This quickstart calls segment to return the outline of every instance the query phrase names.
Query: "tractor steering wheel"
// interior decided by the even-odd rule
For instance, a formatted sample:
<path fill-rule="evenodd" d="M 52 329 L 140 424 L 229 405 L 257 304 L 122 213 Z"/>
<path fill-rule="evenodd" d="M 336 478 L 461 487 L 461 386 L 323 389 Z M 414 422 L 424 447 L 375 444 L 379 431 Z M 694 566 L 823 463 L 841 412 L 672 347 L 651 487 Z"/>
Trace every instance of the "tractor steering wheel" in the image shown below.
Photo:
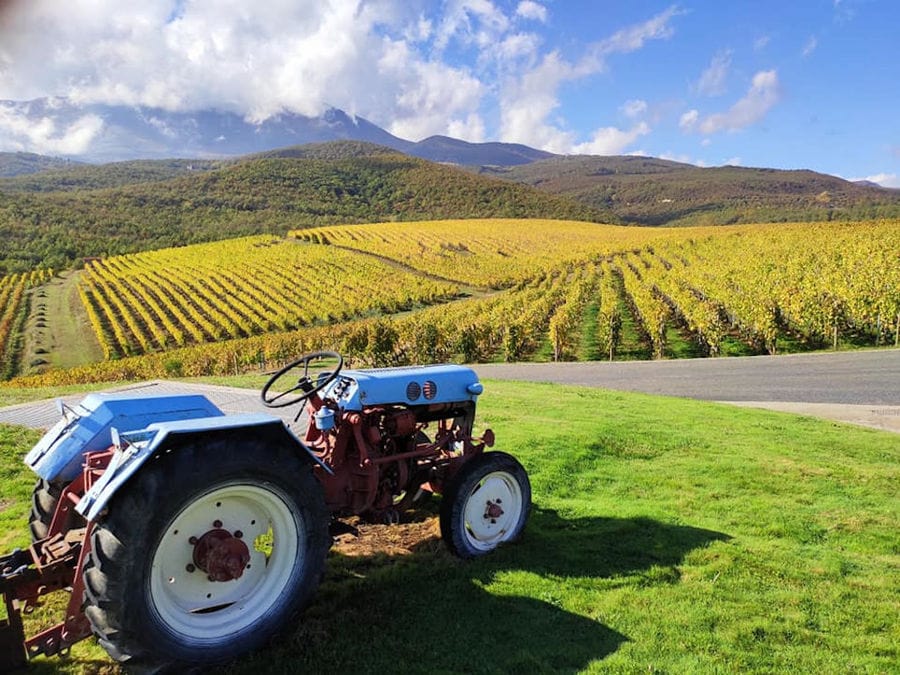
<path fill-rule="evenodd" d="M 340 354 L 330 351 L 319 351 L 309 353 L 290 363 L 272 375 L 261 390 L 261 399 L 264 405 L 271 408 L 281 408 L 304 402 L 323 389 L 335 379 L 343 367 L 343 358 Z M 302 366 L 303 373 L 294 385 L 279 393 L 270 396 L 270 389 L 289 372 Z M 337 360 L 337 366 L 330 370 L 324 370 L 310 377 L 310 364 L 316 361 Z M 283 400 L 283 398 L 297 391 L 302 391 L 300 395 Z"/>

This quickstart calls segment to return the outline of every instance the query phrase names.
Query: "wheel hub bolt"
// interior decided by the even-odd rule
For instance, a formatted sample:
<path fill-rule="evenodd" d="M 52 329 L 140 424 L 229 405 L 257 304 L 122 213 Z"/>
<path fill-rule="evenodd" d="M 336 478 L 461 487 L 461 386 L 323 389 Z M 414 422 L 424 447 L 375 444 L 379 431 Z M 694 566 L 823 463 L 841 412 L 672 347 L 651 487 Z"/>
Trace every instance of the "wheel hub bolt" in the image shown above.
<path fill-rule="evenodd" d="M 243 537 L 243 532 L 240 530 L 236 530 L 233 534 L 234 537 L 239 539 Z"/>
<path fill-rule="evenodd" d="M 222 521 L 218 520 L 215 520 L 213 523 L 213 527 L 217 528 L 221 528 L 222 526 Z"/>
<path fill-rule="evenodd" d="M 189 563 L 186 567 L 186 571 L 189 573 L 193 573 L 196 569 L 195 565 Z"/>

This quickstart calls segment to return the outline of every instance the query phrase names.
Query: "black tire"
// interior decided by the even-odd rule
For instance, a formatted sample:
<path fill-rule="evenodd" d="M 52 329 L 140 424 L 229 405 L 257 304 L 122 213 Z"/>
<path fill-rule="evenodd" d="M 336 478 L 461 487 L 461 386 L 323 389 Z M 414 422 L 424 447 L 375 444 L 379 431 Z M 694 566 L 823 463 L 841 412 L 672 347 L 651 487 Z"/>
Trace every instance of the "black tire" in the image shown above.
<path fill-rule="evenodd" d="M 221 663 L 259 648 L 278 633 L 291 629 L 321 580 L 330 542 L 324 494 L 308 461 L 291 448 L 254 438 L 232 437 L 186 444 L 147 461 L 135 477 L 114 495 L 103 518 L 93 532 L 91 553 L 84 570 L 86 614 L 100 643 L 115 660 L 156 667 L 163 665 L 177 669 Z M 248 545 L 249 563 L 237 577 L 221 583 L 193 565 L 196 540 L 205 529 L 223 528 Z"/>
<path fill-rule="evenodd" d="M 46 537 L 53 519 L 64 485 L 60 483 L 51 482 L 44 479 L 39 479 L 34 486 L 32 494 L 32 505 L 29 524 L 33 542 Z"/>
<path fill-rule="evenodd" d="M 503 543 L 514 541 L 521 535 L 531 511 L 531 487 L 526 471 L 514 457 L 502 452 L 487 452 L 467 462 L 452 479 L 442 498 L 440 513 L 441 534 L 446 545 L 457 556 L 468 559 L 487 554 Z"/>

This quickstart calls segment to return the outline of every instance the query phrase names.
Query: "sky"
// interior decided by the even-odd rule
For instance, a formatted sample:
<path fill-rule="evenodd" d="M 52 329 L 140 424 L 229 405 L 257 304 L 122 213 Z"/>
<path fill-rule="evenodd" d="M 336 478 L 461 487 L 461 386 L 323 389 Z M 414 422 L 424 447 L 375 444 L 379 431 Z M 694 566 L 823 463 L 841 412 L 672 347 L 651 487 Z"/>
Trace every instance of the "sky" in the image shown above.
<path fill-rule="evenodd" d="M 676 3 L 648 0 L 138 0 L 0 0 L 0 101 L 62 96 L 76 102 L 148 106 L 180 111 L 215 109 L 236 113 L 257 122 L 286 111 L 313 116 L 332 106 L 365 118 L 400 137 L 415 141 L 440 133 L 470 141 L 516 142 L 561 154 L 643 154 L 705 166 L 734 165 L 813 170 L 900 188 L 900 0 L 686 0 Z M 26 127 L 9 109 L 0 106 L 0 135 L 19 137 L 21 149 L 49 154 L 77 153 L 102 129 L 102 121 L 89 115 L 62 129 L 50 119 Z"/>

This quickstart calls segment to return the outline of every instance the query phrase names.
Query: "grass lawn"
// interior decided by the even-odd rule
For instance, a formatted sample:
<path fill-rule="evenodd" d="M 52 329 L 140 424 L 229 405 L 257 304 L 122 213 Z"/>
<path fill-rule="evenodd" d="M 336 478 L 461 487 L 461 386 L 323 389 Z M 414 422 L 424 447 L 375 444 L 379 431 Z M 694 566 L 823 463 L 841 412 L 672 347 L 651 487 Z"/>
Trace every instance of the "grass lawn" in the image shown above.
<path fill-rule="evenodd" d="M 51 367 L 68 368 L 103 359 L 103 350 L 89 322 L 86 310 L 78 292 L 78 285 L 81 275 L 81 271 L 64 271 L 35 291 L 33 296 L 29 327 L 25 332 L 25 347 L 21 361 L 22 367 L 20 374 L 34 372 L 32 365 L 45 360 Z"/>
<path fill-rule="evenodd" d="M 900 435 L 783 414 L 693 401 L 584 388 L 487 381 L 478 423 L 495 429 L 499 448 L 516 454 L 531 473 L 535 509 L 522 541 L 472 563 L 450 557 L 437 538 L 435 498 L 413 513 L 411 525 L 366 527 L 360 540 L 334 547 L 321 589 L 300 623 L 265 651 L 230 665 L 233 673 L 285 672 L 344 673 L 736 672 L 863 673 L 898 672 L 900 634 L 900 470 Z M 0 541 L 5 549 L 24 540 L 31 477 L 19 462 L 37 434 L 0 426 Z M 37 661 L 38 671 L 94 672 L 103 667 L 103 652 L 89 642 L 77 647 L 68 661 Z"/>

